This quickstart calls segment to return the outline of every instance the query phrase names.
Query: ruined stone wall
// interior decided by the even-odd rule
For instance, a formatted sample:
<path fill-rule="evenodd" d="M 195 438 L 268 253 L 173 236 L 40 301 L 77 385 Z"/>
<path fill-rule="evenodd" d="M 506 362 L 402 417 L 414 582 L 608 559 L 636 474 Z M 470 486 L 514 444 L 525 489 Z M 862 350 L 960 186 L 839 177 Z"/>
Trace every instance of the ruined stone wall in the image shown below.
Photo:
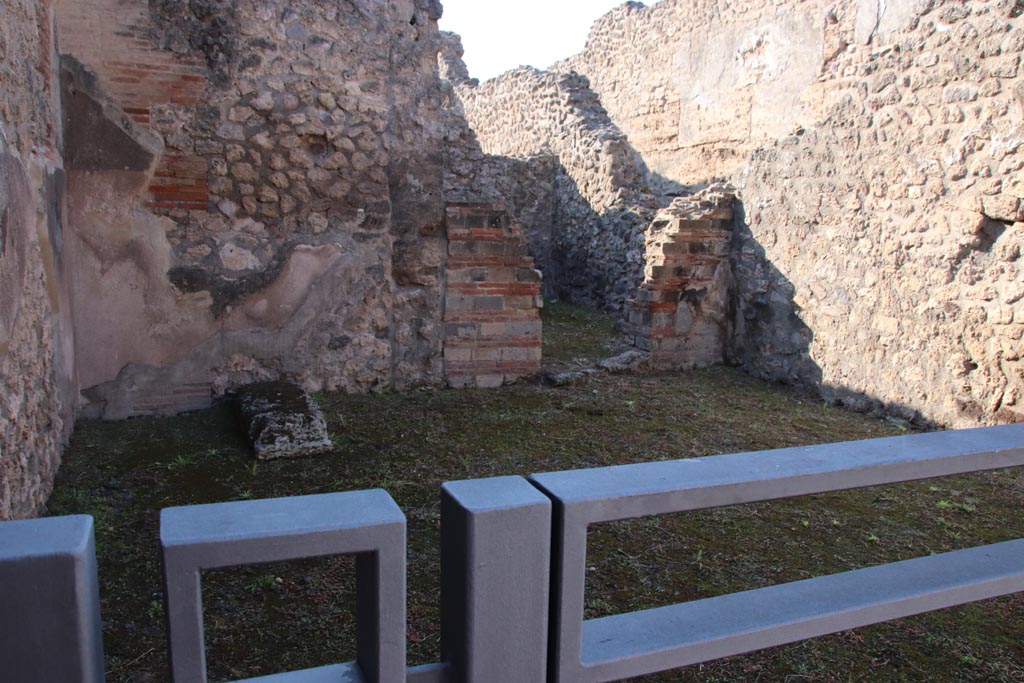
<path fill-rule="evenodd" d="M 209 199 L 206 164 L 184 124 L 193 120 L 196 107 L 202 102 L 210 77 L 204 55 L 191 49 L 183 35 L 197 20 L 193 8 L 200 3 L 174 3 L 174 18 L 172 34 L 165 22 L 159 22 L 158 3 L 101 1 L 55 0 L 61 51 L 82 61 L 97 75 L 99 88 L 110 95 L 132 119 L 147 127 L 151 125 L 165 134 L 167 145 L 145 195 L 146 206 L 160 211 L 179 213 L 191 209 L 205 210 Z M 169 49 L 157 49 L 166 44 Z"/>
<path fill-rule="evenodd" d="M 463 51 L 459 35 L 442 31 L 438 65 L 445 93 L 442 115 L 444 126 L 444 172 L 443 191 L 447 204 L 445 226 L 448 240 L 444 311 L 445 334 L 444 365 L 446 382 L 453 387 L 494 387 L 540 372 L 542 329 L 538 310 L 543 306 L 541 268 L 549 267 L 555 207 L 555 174 L 559 161 L 549 153 L 519 158 L 486 154 L 465 116 L 463 103 L 456 93 L 456 87 L 475 87 L 462 60 Z"/>
<path fill-rule="evenodd" d="M 658 212 L 647 231 L 646 238 L 644 281 L 630 304 L 627 332 L 635 346 L 649 352 L 651 366 L 658 368 L 689 369 L 723 363 L 732 338 L 734 317 L 732 297 L 734 287 L 730 261 L 734 210 L 734 194 L 725 187 L 713 187 L 692 196 L 676 198 L 669 207 Z"/>
<path fill-rule="evenodd" d="M 954 1 L 794 0 L 788 3 L 663 0 L 651 7 L 629 2 L 596 22 L 584 51 L 540 73 L 522 69 L 476 87 L 461 88 L 470 121 L 488 152 L 512 154 L 558 144 L 586 129 L 585 116 L 573 121 L 559 110 L 559 87 L 585 75 L 596 98 L 651 172 L 648 182 L 659 191 L 684 191 L 719 176 L 734 181 L 740 196 L 732 266 L 738 283 L 733 361 L 766 378 L 810 384 L 848 405 L 957 426 L 1020 419 L 1021 369 L 1019 174 L 1024 92 L 1020 75 L 1020 5 L 1012 0 L 965 3 Z M 602 201 L 582 182 L 580 195 L 596 207 Z M 600 226 L 588 239 L 599 242 L 610 233 Z M 579 219 L 556 213 L 555 226 Z"/>
<path fill-rule="evenodd" d="M 97 75 L 97 85 L 140 124 L 160 135 L 164 150 L 146 185 L 112 168 L 83 169 L 72 177 L 70 221 L 80 296 L 76 303 L 82 383 L 97 413 L 111 417 L 196 406 L 209 401 L 210 389 L 286 375 L 313 389 L 363 390 L 441 381 L 441 273 L 445 248 L 443 235 L 441 89 L 436 67 L 438 3 L 427 0 L 361 0 L 347 4 L 244 0 L 173 3 L 139 0 L 60 0 L 64 48 Z"/>
<path fill-rule="evenodd" d="M 1024 420 L 1024 363 L 1024 275 L 1020 254 L 1024 245 L 1024 175 L 1024 80 L 1020 73 L 1024 28 L 1017 3 L 981 2 L 931 2 L 914 29 L 847 49 L 833 61 L 818 87 L 833 105 L 825 122 L 756 152 L 740 182 L 746 217 L 736 271 L 741 290 L 736 359 L 765 377 L 816 382 L 835 400 L 860 408 L 886 407 L 909 419 L 916 416 L 954 426 Z"/>
<path fill-rule="evenodd" d="M 554 260 L 553 241 L 557 206 L 556 195 L 556 183 L 559 166 L 557 158 L 545 154 L 523 158 L 505 157 L 482 154 L 473 137 L 470 154 L 465 153 L 464 140 L 453 140 L 447 151 L 449 162 L 446 166 L 445 196 L 448 201 L 456 203 L 486 204 L 496 209 L 507 211 L 513 221 L 526 237 L 530 255 L 534 259 L 537 269 L 553 275 L 559 271 L 559 264 Z M 545 296 L 558 297 L 554 282 L 544 281 Z M 456 175 L 460 168 L 468 172 L 464 175 Z M 461 127 L 468 130 L 463 119 Z"/>
<path fill-rule="evenodd" d="M 730 2 L 726 0 L 663 0 L 649 7 L 629 1 L 595 23 L 583 52 L 551 67 L 551 71 L 577 71 L 587 76 L 612 118 L 668 188 L 731 175 L 742 166 L 751 150 L 821 119 L 829 104 L 813 86 L 828 66 L 850 44 L 861 44 L 910 26 L 917 10 L 931 1 L 899 0 L 807 0 Z"/>
<path fill-rule="evenodd" d="M 656 203 L 646 190 L 645 169 L 621 132 L 614 126 L 584 78 L 576 74 L 554 74 L 523 67 L 479 85 L 474 81 L 462 81 L 454 88 L 473 132 L 485 154 L 509 157 L 526 157 L 543 154 L 557 159 L 549 250 L 537 259 L 544 269 L 546 291 L 579 303 L 622 313 L 625 303 L 642 279 L 643 234 Z M 524 221 L 527 232 L 533 236 L 529 223 Z"/>
<path fill-rule="evenodd" d="M 444 142 L 445 155 L 443 193 L 448 202 L 459 204 L 486 204 L 497 210 L 507 211 L 511 219 L 526 236 L 530 254 L 537 268 L 550 274 L 557 272 L 557 265 L 553 260 L 552 241 L 556 208 L 556 179 L 559 166 L 558 158 L 548 153 L 520 158 L 485 154 L 476 135 L 467 122 L 461 101 L 452 89 L 454 83 L 462 84 L 466 79 L 460 42 L 457 35 L 441 32 L 447 43 L 439 56 L 441 76 L 455 79 L 444 84 L 448 93 L 442 113 L 445 127 Z M 551 280 L 544 280 L 545 296 L 556 296 Z M 444 60 L 445 54 L 454 58 L 449 61 Z"/>
<path fill-rule="evenodd" d="M 64 442 L 69 434 L 75 394 L 66 291 L 61 273 L 61 190 L 60 130 L 57 112 L 53 18 L 50 3 L 6 0 L 0 4 L 0 159 L 0 519 L 28 517 L 40 511 L 50 491 Z"/>

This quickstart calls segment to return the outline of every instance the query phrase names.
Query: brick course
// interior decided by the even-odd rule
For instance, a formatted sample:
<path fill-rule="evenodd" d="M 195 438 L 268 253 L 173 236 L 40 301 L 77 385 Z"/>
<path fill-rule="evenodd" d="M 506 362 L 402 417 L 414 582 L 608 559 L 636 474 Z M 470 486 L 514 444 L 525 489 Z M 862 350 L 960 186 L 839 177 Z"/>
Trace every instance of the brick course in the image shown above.
<path fill-rule="evenodd" d="M 452 203 L 447 205 L 446 220 L 448 241 L 447 284 L 444 315 L 445 329 L 444 363 L 446 381 L 453 387 L 493 387 L 539 372 L 541 355 L 541 324 L 538 310 L 542 306 L 540 273 L 534 269 L 534 260 L 528 254 L 526 237 L 519 227 L 512 223 L 507 214 L 486 204 Z"/>

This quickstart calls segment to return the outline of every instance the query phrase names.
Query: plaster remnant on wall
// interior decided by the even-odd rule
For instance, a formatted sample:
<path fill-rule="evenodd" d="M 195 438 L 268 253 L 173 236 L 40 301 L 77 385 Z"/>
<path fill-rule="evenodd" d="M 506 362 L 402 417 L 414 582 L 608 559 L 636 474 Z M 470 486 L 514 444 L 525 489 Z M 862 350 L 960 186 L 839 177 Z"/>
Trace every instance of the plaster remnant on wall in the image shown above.
<path fill-rule="evenodd" d="M 196 406 L 205 377 L 206 400 L 236 382 L 287 376 L 309 388 L 359 390 L 441 383 L 441 297 L 443 244 L 441 83 L 434 68 L 439 42 L 436 21 L 441 9 L 433 0 L 386 3 L 367 1 L 350 8 L 320 3 L 191 0 L 184 3 L 65 0 L 66 50 L 95 71 L 100 85 L 134 122 L 160 136 L 164 149 L 152 178 L 128 177 L 124 167 L 101 178 L 75 173 L 71 206 L 78 277 L 101 294 L 79 302 L 79 318 L 97 337 L 86 335 L 79 348 L 80 372 L 97 414 L 112 416 Z M 74 25 L 97 17 L 110 42 L 81 40 Z M 129 66 L 105 57 L 110 44 L 120 44 L 136 63 Z M 120 280 L 136 284 L 126 292 L 113 284 Z M 133 225 L 131 234 L 118 235 L 117 225 Z M 119 339 L 108 339 L 104 329 L 120 330 Z M 136 389 L 141 384 L 154 394 L 144 399 Z M 118 354 L 95 353 L 112 343 Z M 343 336 L 353 341 L 341 347 L 333 341 Z"/>
<path fill-rule="evenodd" d="M 94 73 L 71 56 L 61 55 L 60 63 L 61 101 L 64 145 L 63 153 L 66 170 L 99 171 L 109 170 L 151 173 L 164 148 L 160 138 L 131 119 L 102 90 Z"/>

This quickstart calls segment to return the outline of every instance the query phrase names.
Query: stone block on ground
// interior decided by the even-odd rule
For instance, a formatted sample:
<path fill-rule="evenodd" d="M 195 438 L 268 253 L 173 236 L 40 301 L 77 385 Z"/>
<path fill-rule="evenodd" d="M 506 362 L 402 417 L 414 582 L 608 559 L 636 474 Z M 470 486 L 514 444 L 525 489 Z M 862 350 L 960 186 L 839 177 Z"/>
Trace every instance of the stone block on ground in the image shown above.
<path fill-rule="evenodd" d="M 296 385 L 286 382 L 263 382 L 245 386 L 237 392 L 242 423 L 252 444 L 257 458 L 263 460 L 317 454 L 331 449 L 332 445 L 323 413 L 312 397 Z"/>

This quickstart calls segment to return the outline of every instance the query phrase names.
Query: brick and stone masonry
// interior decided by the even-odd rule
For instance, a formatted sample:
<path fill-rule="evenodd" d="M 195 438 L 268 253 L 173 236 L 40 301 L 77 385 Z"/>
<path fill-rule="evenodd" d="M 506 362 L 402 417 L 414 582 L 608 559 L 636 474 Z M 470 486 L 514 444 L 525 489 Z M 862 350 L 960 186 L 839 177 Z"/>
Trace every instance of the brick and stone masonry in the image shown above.
<path fill-rule="evenodd" d="M 722 188 L 713 187 L 697 195 L 675 199 L 669 207 L 659 212 L 647 229 L 644 280 L 634 299 L 629 300 L 629 317 L 627 329 L 637 347 L 651 352 L 651 365 L 661 368 L 689 368 L 709 366 L 723 362 L 723 352 L 730 335 L 730 294 L 732 278 L 729 260 L 732 227 L 734 195 Z"/>
<path fill-rule="evenodd" d="M 152 13 L 147 3 L 127 3 L 110 0 L 58 0 L 61 49 L 87 63 L 96 74 L 103 88 L 137 123 L 163 133 L 178 126 L 182 113 L 193 109 L 203 101 L 210 77 L 206 62 L 200 54 L 165 49 L 154 37 L 158 27 L 154 26 Z M 162 155 L 149 187 L 145 206 L 162 213 L 177 210 L 207 210 L 209 199 L 206 159 L 197 154 L 191 137 L 179 129 L 169 138 L 166 153 Z"/>
<path fill-rule="evenodd" d="M 449 203 L 446 210 L 448 246 L 447 277 L 444 318 L 446 334 L 444 350 L 445 378 L 451 387 L 493 387 L 539 372 L 541 356 L 541 275 L 528 253 L 527 240 L 521 229 L 510 220 L 506 212 L 485 204 Z"/>

